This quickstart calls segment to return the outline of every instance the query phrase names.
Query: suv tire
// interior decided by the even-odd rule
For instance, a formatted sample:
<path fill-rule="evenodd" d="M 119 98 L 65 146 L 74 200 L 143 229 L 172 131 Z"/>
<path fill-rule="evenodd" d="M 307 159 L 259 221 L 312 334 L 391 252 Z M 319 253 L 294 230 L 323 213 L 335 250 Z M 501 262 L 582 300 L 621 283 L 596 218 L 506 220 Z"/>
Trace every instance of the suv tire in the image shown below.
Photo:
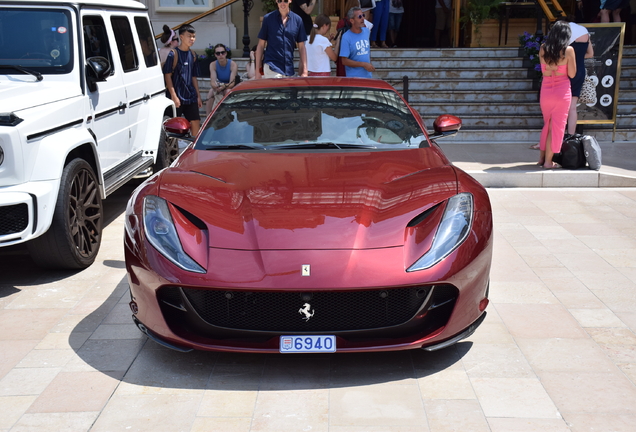
<path fill-rule="evenodd" d="M 103 209 L 99 186 L 95 173 L 89 164 L 84 159 L 75 159 L 66 165 L 63 171 L 55 209 L 51 225 L 46 233 L 27 243 L 30 254 L 36 264 L 42 267 L 49 268 L 82 269 L 91 265 L 94 261 L 100 248 L 103 219 Z"/>
<path fill-rule="evenodd" d="M 157 150 L 157 157 L 156 162 L 153 166 L 153 172 L 155 173 L 169 166 L 179 156 L 179 149 L 178 140 L 172 137 L 168 137 L 162 125 L 160 134 L 158 147 Z M 164 122 L 171 117 L 164 116 L 163 120 Z"/>

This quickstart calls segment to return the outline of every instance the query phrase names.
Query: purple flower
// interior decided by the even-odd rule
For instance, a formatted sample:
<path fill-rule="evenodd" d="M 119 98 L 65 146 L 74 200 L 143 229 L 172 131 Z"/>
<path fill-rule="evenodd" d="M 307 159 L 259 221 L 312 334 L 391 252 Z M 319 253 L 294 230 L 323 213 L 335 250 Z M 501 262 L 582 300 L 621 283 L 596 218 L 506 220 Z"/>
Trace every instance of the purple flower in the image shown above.
<path fill-rule="evenodd" d="M 534 69 L 539 72 L 541 72 L 541 65 L 540 63 L 534 66 L 536 67 Z"/>

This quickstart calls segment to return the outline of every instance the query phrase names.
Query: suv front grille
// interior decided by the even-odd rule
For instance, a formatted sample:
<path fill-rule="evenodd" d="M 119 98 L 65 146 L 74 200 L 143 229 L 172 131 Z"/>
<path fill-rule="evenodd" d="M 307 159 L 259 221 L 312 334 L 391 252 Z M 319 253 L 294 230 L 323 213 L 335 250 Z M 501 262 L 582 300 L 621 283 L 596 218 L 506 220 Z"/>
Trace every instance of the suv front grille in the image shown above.
<path fill-rule="evenodd" d="M 28 205 L 24 203 L 14 205 L 2 207 L 0 207 L 0 235 L 5 235 L 17 233 L 24 231 L 28 225 Z"/>
<path fill-rule="evenodd" d="M 280 292 L 212 290 L 166 287 L 159 291 L 159 300 L 174 307 L 182 303 L 180 299 L 183 293 L 198 315 L 208 324 L 219 327 L 240 330 L 274 332 L 327 332 L 368 330 L 396 326 L 408 322 L 419 311 L 433 286 L 421 286 L 416 287 L 352 291 Z M 431 308 L 456 299 L 456 289 L 451 286 L 435 286 Z M 311 315 L 309 319 L 300 311 L 304 309 Z"/>

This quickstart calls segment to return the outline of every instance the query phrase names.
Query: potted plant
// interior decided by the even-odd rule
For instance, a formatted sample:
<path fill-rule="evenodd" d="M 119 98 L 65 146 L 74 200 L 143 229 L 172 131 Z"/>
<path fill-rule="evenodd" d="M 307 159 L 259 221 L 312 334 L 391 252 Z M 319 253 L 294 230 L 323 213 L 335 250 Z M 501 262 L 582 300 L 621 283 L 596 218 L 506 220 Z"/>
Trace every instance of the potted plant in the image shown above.
<path fill-rule="evenodd" d="M 542 75 L 539 56 L 540 45 L 544 42 L 545 37 L 532 35 L 528 32 L 525 32 L 519 36 L 519 43 L 522 51 L 527 60 L 524 60 L 524 65 L 528 67 L 529 70 L 528 77 L 533 79 L 533 89 L 539 89 L 541 81 Z"/>
<path fill-rule="evenodd" d="M 472 29 L 471 46 L 481 46 L 481 30 L 480 28 L 486 19 L 493 18 L 498 18 L 498 10 L 501 0 L 469 0 L 463 10 L 463 16 L 459 19 L 464 25 L 464 29 L 469 23 Z M 472 40 L 473 37 L 476 40 Z"/>
<path fill-rule="evenodd" d="M 265 14 L 266 14 L 273 11 L 277 9 L 277 7 L 276 0 L 263 0 L 263 4 L 262 9 Z"/>

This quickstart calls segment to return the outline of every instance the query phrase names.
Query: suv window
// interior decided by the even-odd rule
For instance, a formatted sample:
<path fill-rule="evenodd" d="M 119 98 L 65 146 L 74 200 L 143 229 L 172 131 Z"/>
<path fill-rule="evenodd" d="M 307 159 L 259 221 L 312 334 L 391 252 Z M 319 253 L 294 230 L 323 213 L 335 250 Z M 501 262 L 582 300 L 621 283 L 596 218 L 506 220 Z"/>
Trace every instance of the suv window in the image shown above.
<path fill-rule="evenodd" d="M 139 38 L 146 67 L 156 66 L 158 63 L 158 58 L 154 39 L 148 19 L 144 17 L 135 17 L 134 21 L 137 32 Z"/>
<path fill-rule="evenodd" d="M 18 66 L 45 74 L 64 74 L 70 72 L 73 67 L 73 35 L 70 12 L 63 9 L 21 8 L 0 8 L 0 65 Z M 0 71 L 6 73 L 7 69 L 0 67 Z M 15 74 L 15 69 L 10 71 Z"/>
<path fill-rule="evenodd" d="M 110 18 L 114 33 L 118 51 L 124 72 L 129 72 L 138 69 L 138 61 L 134 42 L 130 24 L 126 17 L 115 16 Z"/>
<path fill-rule="evenodd" d="M 86 58 L 97 56 L 107 58 L 112 67 L 111 76 L 114 72 L 114 65 L 104 22 L 101 16 L 85 16 L 83 19 L 84 41 L 85 53 Z"/>

